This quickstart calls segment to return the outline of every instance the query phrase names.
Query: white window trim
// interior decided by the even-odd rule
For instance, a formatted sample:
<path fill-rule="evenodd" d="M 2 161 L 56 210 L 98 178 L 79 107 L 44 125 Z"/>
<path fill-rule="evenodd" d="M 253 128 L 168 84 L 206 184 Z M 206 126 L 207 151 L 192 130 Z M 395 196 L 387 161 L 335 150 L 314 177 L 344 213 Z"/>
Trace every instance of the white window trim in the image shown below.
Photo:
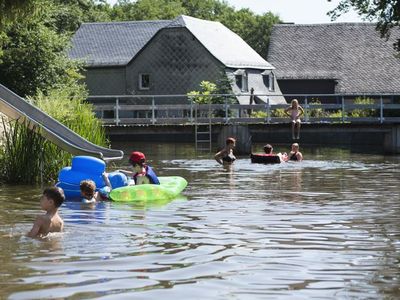
<path fill-rule="evenodd" d="M 139 90 L 149 90 L 150 88 L 150 74 L 148 73 L 139 73 L 139 79 L 138 77 L 139 85 Z M 149 76 L 149 86 L 147 87 L 143 87 L 142 84 L 142 76 L 145 75 Z"/>
<path fill-rule="evenodd" d="M 275 90 L 275 76 L 273 72 L 271 72 L 269 76 L 269 88 L 268 86 L 269 91 L 274 92 Z"/>
<path fill-rule="evenodd" d="M 241 76 L 241 85 L 242 87 L 240 88 L 241 92 L 247 92 L 249 90 L 248 87 L 248 79 L 247 72 L 243 69 L 239 69 L 232 73 L 236 76 Z"/>

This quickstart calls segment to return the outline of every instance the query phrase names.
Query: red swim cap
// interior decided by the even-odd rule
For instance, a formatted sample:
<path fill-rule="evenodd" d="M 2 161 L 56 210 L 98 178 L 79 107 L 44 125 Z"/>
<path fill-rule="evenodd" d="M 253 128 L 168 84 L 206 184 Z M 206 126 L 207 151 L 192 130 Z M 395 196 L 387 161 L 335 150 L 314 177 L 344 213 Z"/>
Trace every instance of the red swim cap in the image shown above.
<path fill-rule="evenodd" d="M 144 154 L 141 152 L 136 151 L 132 152 L 129 158 L 129 162 L 133 164 L 139 164 L 145 162 L 146 159 Z"/>

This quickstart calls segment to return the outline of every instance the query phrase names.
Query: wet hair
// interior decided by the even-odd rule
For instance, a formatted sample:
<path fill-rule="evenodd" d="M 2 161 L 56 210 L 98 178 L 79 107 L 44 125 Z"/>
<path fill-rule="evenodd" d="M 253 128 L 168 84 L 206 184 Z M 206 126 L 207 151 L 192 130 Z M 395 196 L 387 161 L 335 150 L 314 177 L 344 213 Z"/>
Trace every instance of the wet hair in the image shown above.
<path fill-rule="evenodd" d="M 82 180 L 80 183 L 80 189 L 82 193 L 85 198 L 89 199 L 93 198 L 94 194 L 95 194 L 96 186 L 95 182 L 91 180 Z"/>
<path fill-rule="evenodd" d="M 236 141 L 236 139 L 232 137 L 228 137 L 226 140 L 226 145 L 230 144 L 234 144 Z"/>
<path fill-rule="evenodd" d="M 49 187 L 51 188 L 47 188 L 43 191 L 43 195 L 50 199 L 54 201 L 55 208 L 56 206 L 57 208 L 61 206 L 65 199 L 64 191 L 61 188 L 57 187 Z"/>
<path fill-rule="evenodd" d="M 270 154 L 272 152 L 273 148 L 270 144 L 265 144 L 263 148 L 265 153 L 268 154 Z"/>

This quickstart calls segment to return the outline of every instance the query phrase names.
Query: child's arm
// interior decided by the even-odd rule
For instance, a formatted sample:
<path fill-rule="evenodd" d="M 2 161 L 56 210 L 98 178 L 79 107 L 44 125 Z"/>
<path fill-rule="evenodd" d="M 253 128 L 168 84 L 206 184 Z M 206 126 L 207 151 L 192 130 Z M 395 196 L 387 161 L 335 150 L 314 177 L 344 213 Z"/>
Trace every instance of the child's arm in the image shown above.
<path fill-rule="evenodd" d="M 123 170 L 117 170 L 117 171 L 122 173 L 129 177 L 131 177 L 135 174 L 131 171 Z"/>
<path fill-rule="evenodd" d="M 103 172 L 102 175 L 103 180 L 106 186 L 110 187 L 111 189 L 112 187 L 106 172 Z"/>
<path fill-rule="evenodd" d="M 222 165 L 223 165 L 222 157 L 225 155 L 225 150 L 223 150 L 219 151 L 216 155 L 215 153 L 215 157 L 214 157 L 217 162 Z"/>
<path fill-rule="evenodd" d="M 291 106 L 287 107 L 284 111 L 285 114 L 290 117 L 291 115 L 289 112 L 290 109 L 291 111 Z"/>
<path fill-rule="evenodd" d="M 29 237 L 33 238 L 38 236 L 40 232 L 40 230 L 43 224 L 43 220 L 41 216 L 38 216 L 35 221 L 31 230 L 27 234 L 26 236 Z"/>
<path fill-rule="evenodd" d="M 304 114 L 304 111 L 302 107 L 300 106 L 298 107 L 300 112 L 298 115 L 298 117 L 299 117 Z"/>

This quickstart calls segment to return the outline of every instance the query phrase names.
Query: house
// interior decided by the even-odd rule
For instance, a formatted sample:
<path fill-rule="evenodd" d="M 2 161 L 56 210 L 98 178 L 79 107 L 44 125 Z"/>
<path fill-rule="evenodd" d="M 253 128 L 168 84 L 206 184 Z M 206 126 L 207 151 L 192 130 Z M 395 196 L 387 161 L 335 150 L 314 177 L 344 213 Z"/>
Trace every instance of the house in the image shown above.
<path fill-rule="evenodd" d="M 256 102 L 266 102 L 269 96 L 271 103 L 286 103 L 281 93 L 275 77 L 275 68 L 265 60 L 237 35 L 219 22 L 208 21 L 182 15 L 173 20 L 100 23 L 83 23 L 72 38 L 72 48 L 69 54 L 71 58 L 83 61 L 86 67 L 85 79 L 91 95 L 171 95 L 186 94 L 191 91 L 199 89 L 199 85 L 203 80 L 217 82 L 225 72 L 230 80 L 233 93 L 243 95 L 236 97 L 240 103 L 249 104 L 250 90 L 254 88 L 254 94 L 263 94 L 256 97 Z M 172 97 L 164 99 L 165 103 L 183 101 L 187 104 L 187 99 Z"/>
<path fill-rule="evenodd" d="M 395 95 L 400 95 L 400 59 L 395 57 L 396 52 L 393 48 L 393 43 L 399 36 L 400 31 L 395 29 L 388 41 L 380 37 L 380 33 L 375 30 L 376 23 L 332 23 L 330 24 L 309 24 L 305 25 L 285 24 L 280 24 L 273 27 L 267 60 L 277 68 L 275 72 L 281 90 L 284 95 L 291 94 L 365 94 L 388 93 Z M 334 98 L 325 97 L 326 102 L 334 101 Z M 286 97 L 287 101 L 292 97 Z"/>

